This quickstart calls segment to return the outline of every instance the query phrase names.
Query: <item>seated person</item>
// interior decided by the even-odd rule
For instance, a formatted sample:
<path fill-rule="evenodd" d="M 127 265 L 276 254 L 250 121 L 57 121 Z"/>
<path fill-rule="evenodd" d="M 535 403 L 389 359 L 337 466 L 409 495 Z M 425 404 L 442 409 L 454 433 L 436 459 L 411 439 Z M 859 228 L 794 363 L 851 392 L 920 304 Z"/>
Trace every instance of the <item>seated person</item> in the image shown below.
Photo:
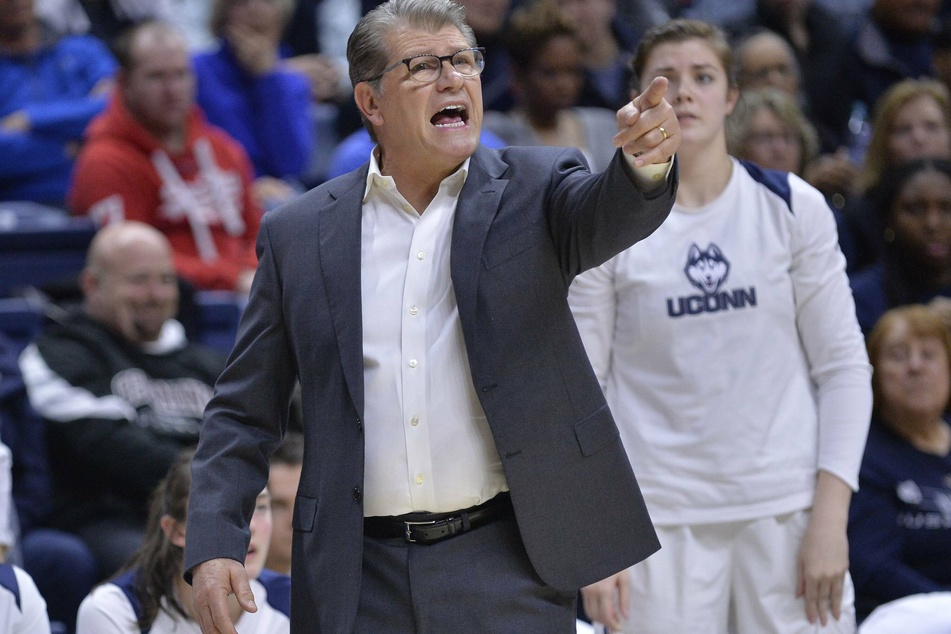
<path fill-rule="evenodd" d="M 849 521 L 850 567 L 856 591 L 856 610 L 860 620 L 879 605 L 916 594 L 951 591 L 951 525 L 948 521 L 951 501 L 951 428 L 945 418 L 951 404 L 951 336 L 944 321 L 921 304 L 891 309 L 876 324 L 868 340 L 869 357 L 873 367 L 874 413 L 860 474 L 860 488 L 852 498 Z M 906 632 L 922 631 L 911 627 Z"/>
<path fill-rule="evenodd" d="M 266 563 L 268 569 L 289 576 L 291 568 L 291 550 L 293 535 L 293 510 L 302 471 L 304 447 L 303 433 L 288 430 L 282 442 L 271 456 L 269 471 L 268 488 L 271 498 L 272 521 L 273 527 L 270 546 Z"/>
<path fill-rule="evenodd" d="M 15 565 L 0 563 L 0 630 L 6 634 L 49 634 L 51 630 L 47 614 L 45 601 L 28 573 Z"/>
<path fill-rule="evenodd" d="M 87 36 L 53 37 L 35 15 L 33 0 L 18 1 L 2 0 L 0 4 L 0 157 L 0 201 L 34 201 L 62 208 L 65 203 L 69 178 L 76 152 L 86 126 L 105 106 L 116 65 L 106 46 L 96 38 Z"/>
<path fill-rule="evenodd" d="M 241 0 L 215 0 L 211 4 L 210 28 L 219 39 L 218 50 L 197 55 L 193 60 L 197 82 L 197 101 L 211 123 L 222 128 L 243 146 L 254 166 L 257 179 L 293 181 L 307 169 L 314 142 L 314 130 L 309 114 L 311 87 L 307 77 L 282 60 L 280 45 L 281 34 L 293 10 L 294 0 L 275 0 L 252 2 Z M 285 198 L 295 194 L 290 184 L 284 182 Z"/>
<path fill-rule="evenodd" d="M 47 599 L 46 607 L 50 620 L 72 633 L 79 604 L 97 581 L 97 568 L 91 552 L 82 540 L 70 533 L 47 527 L 52 501 L 52 478 L 47 458 L 43 422 L 31 408 L 17 363 L 20 346 L 0 334 L 0 439 L 11 451 L 12 498 L 13 504 L 9 512 L 17 525 L 8 539 L 12 549 L 6 561 L 20 565 L 30 576 L 42 595 Z M 8 516 L 0 511 L 0 518 Z"/>
<path fill-rule="evenodd" d="M 606 108 L 578 106 L 584 79 L 584 69 L 582 65 L 582 42 L 571 20 L 550 2 L 544 0 L 527 9 L 517 10 L 511 17 L 505 40 L 510 63 L 511 91 L 516 101 L 513 109 L 505 113 L 490 111 L 484 114 L 484 125 L 510 145 L 541 145 L 575 147 L 583 152 L 592 171 L 603 171 L 617 152 L 612 142 L 617 130 L 616 112 Z"/>
<path fill-rule="evenodd" d="M 56 33 L 89 34 L 109 44 L 124 31 L 137 22 L 153 19 L 168 21 L 184 28 L 191 13 L 186 6 L 194 2 L 203 3 L 207 0 L 35 0 L 37 13 Z"/>
<path fill-rule="evenodd" d="M 195 102 L 195 82 L 185 40 L 175 28 L 160 22 L 146 22 L 132 28 L 115 44 L 120 66 L 116 90 L 106 112 L 92 121 L 75 169 L 68 202 L 73 214 L 89 215 L 101 225 L 129 218 L 153 225 L 167 236 L 173 246 L 176 272 L 197 289 L 233 290 L 247 293 L 257 264 L 253 246 L 262 214 L 252 192 L 253 169 L 242 146 L 220 129 L 209 125 Z"/>
<path fill-rule="evenodd" d="M 802 68 L 790 43 L 778 34 L 768 30 L 760 30 L 750 34 L 735 45 L 738 80 L 742 94 L 769 89 L 774 89 L 786 94 L 814 130 L 818 145 L 815 152 L 808 157 L 809 165 L 796 173 L 825 194 L 836 210 L 841 209 L 854 193 L 857 177 L 857 163 L 844 142 L 841 132 L 827 126 L 823 127 L 813 114 L 804 88 Z M 735 109 L 731 119 L 743 118 L 744 114 L 742 107 Z"/>
<path fill-rule="evenodd" d="M 151 634 L 167 634 L 198 631 L 191 600 L 192 588 L 183 578 L 183 551 L 187 526 L 186 513 L 191 481 L 192 450 L 184 450 L 153 494 L 144 542 L 116 577 L 95 589 L 81 604 L 77 620 L 77 634 L 138 634 L 147 631 Z M 258 609 L 253 613 L 244 613 L 237 602 L 233 603 L 232 618 L 241 634 L 286 634 L 289 630 L 289 616 L 275 607 L 276 602 L 289 607 L 290 584 L 287 577 L 263 569 L 268 554 L 271 531 L 270 497 L 266 487 L 258 497 L 250 525 L 250 543 L 244 563 Z"/>
<path fill-rule="evenodd" d="M 0 442 L 0 632 L 7 634 L 49 634 L 51 628 L 44 600 L 28 573 L 16 566 L 7 563 L 8 550 L 13 544 L 13 530 L 15 522 L 11 492 L 11 457 L 9 448 Z"/>
<path fill-rule="evenodd" d="M 876 105 L 871 128 L 871 135 L 857 183 L 858 194 L 851 199 L 843 210 L 844 224 L 839 227 L 840 239 L 847 231 L 856 249 L 851 253 L 843 247 L 849 273 L 856 272 L 879 261 L 882 257 L 883 231 L 880 218 L 876 212 L 876 200 L 880 195 L 879 188 L 887 185 L 891 179 L 895 168 L 913 159 L 926 157 L 951 159 L 951 94 L 943 84 L 934 80 L 924 79 L 920 80 L 908 79 L 892 85 Z"/>
<path fill-rule="evenodd" d="M 112 574 L 142 542 L 150 493 L 183 448 L 197 444 L 202 414 L 224 362 L 223 355 L 186 341 L 182 325 L 174 320 L 179 296 L 169 242 L 157 229 L 137 221 L 106 226 L 95 235 L 80 282 L 84 297 L 82 309 L 61 322 L 52 324 L 20 355 L 20 367 L 33 409 L 46 420 L 49 458 L 54 481 L 54 498 L 51 525 L 77 534 L 93 551 L 102 578 Z"/>
<path fill-rule="evenodd" d="M 882 225 L 882 261 L 852 275 L 850 280 L 859 323 L 866 335 L 888 308 L 915 303 L 931 303 L 951 329 L 951 189 L 951 160 L 925 158 L 913 160 L 891 171 L 878 190 L 876 211 Z"/>
<path fill-rule="evenodd" d="M 567 15 L 577 30 L 582 44 L 582 61 L 584 68 L 584 81 L 578 105 L 606 108 L 616 110 L 630 100 L 629 89 L 632 80 L 631 59 L 643 33 L 636 33 L 633 28 L 618 11 L 617 0 L 553 0 L 559 9 Z"/>
<path fill-rule="evenodd" d="M 785 93 L 773 88 L 764 88 L 756 90 L 745 90 L 741 92 L 739 103 L 729 119 L 728 132 L 728 144 L 730 153 L 737 158 L 751 161 L 761 167 L 793 173 L 802 176 L 808 163 L 818 153 L 818 138 L 815 129 L 808 121 L 795 101 Z"/>

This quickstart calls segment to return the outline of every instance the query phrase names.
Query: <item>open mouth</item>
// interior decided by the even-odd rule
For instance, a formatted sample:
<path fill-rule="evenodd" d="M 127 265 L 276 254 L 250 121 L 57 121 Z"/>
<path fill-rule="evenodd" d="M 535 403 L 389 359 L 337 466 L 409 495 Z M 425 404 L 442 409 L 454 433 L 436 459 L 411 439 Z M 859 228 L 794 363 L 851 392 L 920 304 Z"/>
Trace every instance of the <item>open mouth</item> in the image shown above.
<path fill-rule="evenodd" d="M 431 119 L 431 123 L 438 128 L 445 128 L 466 127 L 469 117 L 468 113 L 465 107 L 457 104 L 446 107 L 435 114 Z"/>

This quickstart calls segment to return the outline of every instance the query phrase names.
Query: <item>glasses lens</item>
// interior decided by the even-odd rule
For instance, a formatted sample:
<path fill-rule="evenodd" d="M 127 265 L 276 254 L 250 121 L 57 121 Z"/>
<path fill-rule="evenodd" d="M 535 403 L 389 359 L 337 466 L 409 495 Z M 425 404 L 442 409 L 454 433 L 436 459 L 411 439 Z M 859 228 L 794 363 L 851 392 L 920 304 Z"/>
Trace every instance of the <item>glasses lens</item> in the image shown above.
<path fill-rule="evenodd" d="M 425 55 L 414 58 L 410 61 L 409 68 L 412 78 L 418 81 L 425 82 L 435 81 L 439 76 L 441 69 L 441 62 L 438 57 Z"/>
<path fill-rule="evenodd" d="M 452 64 L 455 70 L 460 74 L 464 76 L 474 76 L 480 74 L 484 66 L 484 60 L 482 52 L 474 49 L 470 49 L 457 52 L 452 59 Z"/>

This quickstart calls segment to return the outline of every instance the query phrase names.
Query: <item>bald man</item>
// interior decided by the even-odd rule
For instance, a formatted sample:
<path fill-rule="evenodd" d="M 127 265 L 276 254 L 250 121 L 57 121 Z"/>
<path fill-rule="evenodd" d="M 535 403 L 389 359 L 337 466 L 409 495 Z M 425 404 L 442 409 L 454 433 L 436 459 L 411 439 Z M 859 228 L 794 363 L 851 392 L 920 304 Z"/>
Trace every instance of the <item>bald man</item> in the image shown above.
<path fill-rule="evenodd" d="M 47 422 L 47 437 L 54 482 L 53 526 L 78 534 L 92 549 L 103 577 L 110 575 L 141 544 L 149 496 L 183 447 L 196 445 L 202 413 L 224 361 L 216 352 L 187 342 L 182 325 L 173 319 L 178 307 L 178 287 L 170 244 L 163 234 L 145 223 L 124 222 L 103 227 L 93 240 L 79 281 L 85 298 L 81 310 L 52 325 L 21 355 L 20 366 L 32 405 Z"/>

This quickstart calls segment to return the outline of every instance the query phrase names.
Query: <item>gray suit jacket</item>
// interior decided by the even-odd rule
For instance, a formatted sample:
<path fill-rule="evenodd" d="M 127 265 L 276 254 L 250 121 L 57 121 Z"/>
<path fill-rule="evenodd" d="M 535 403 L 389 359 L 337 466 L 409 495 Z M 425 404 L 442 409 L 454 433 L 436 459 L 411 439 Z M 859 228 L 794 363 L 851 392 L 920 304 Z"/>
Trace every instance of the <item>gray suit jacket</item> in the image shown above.
<path fill-rule="evenodd" d="M 503 464 L 525 548 L 539 576 L 552 587 L 571 591 L 614 573 L 648 556 L 659 546 L 616 427 L 587 358 L 566 301 L 567 289 L 575 275 L 604 261 L 656 230 L 672 208 L 677 181 L 648 198 L 633 185 L 619 152 L 606 172 L 590 175 L 577 149 L 511 147 L 500 151 L 478 148 L 458 203 L 452 235 L 451 274 L 473 380 Z M 207 409 L 194 466 L 189 510 L 185 570 L 216 556 L 244 561 L 254 500 L 267 482 L 269 456 L 282 437 L 295 379 L 300 378 L 306 441 L 303 471 L 294 512 L 292 631 L 340 633 L 353 630 L 361 579 L 364 456 L 361 288 L 361 205 L 367 166 L 314 189 L 264 218 L 258 237 L 259 268 L 234 349 Z"/>

